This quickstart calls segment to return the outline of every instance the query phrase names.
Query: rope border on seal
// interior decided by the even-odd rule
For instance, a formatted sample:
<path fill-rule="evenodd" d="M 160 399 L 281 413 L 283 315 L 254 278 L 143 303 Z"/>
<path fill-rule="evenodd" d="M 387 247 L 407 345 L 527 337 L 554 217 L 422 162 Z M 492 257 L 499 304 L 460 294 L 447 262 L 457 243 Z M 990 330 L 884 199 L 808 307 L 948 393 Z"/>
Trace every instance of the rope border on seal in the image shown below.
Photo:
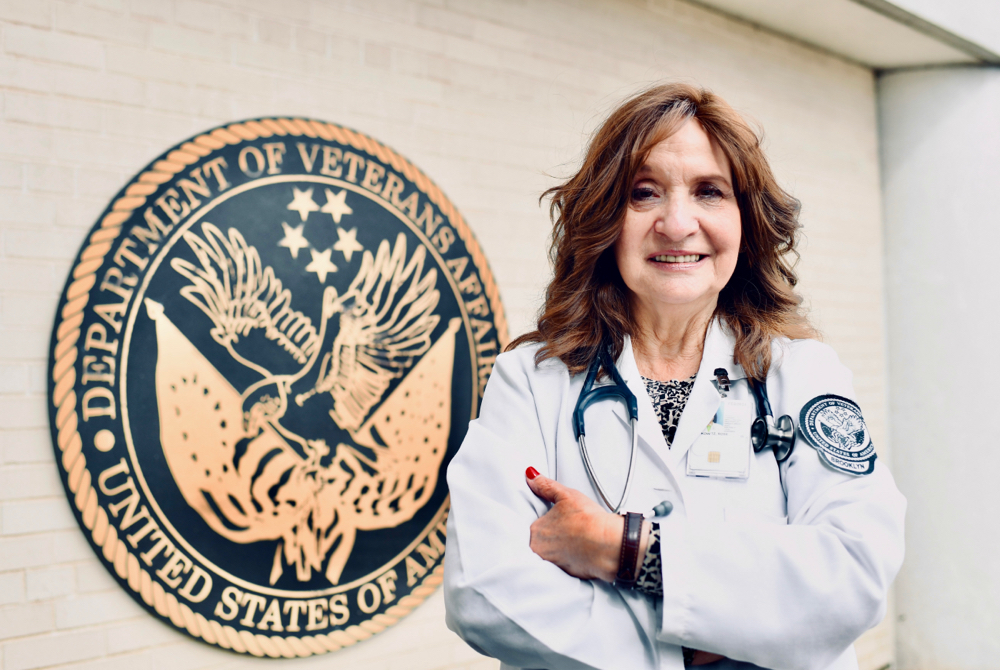
<path fill-rule="evenodd" d="M 91 236 L 73 272 L 57 322 L 52 371 L 53 390 L 50 398 L 55 408 L 56 443 L 62 455 L 60 463 L 67 474 L 67 485 L 87 530 L 114 572 L 156 612 L 193 636 L 223 648 L 260 657 L 293 658 L 323 654 L 356 644 L 394 625 L 434 593 L 443 580 L 443 567 L 441 563 L 396 605 L 364 622 L 326 634 L 299 637 L 271 636 L 235 629 L 195 612 L 157 583 L 119 537 L 104 508 L 98 504 L 93 478 L 86 465 L 78 423 L 75 366 L 80 329 L 98 269 L 134 210 L 146 204 L 147 198 L 179 172 L 218 149 L 248 141 L 275 136 L 303 136 L 350 145 L 393 167 L 418 187 L 450 220 L 478 269 L 493 312 L 500 351 L 509 341 L 507 324 L 497 287 L 484 254 L 463 217 L 435 184 L 415 166 L 388 147 L 366 135 L 337 125 L 299 118 L 267 118 L 231 124 L 197 136 L 152 165 L 152 169 L 142 172 L 113 204 Z"/>

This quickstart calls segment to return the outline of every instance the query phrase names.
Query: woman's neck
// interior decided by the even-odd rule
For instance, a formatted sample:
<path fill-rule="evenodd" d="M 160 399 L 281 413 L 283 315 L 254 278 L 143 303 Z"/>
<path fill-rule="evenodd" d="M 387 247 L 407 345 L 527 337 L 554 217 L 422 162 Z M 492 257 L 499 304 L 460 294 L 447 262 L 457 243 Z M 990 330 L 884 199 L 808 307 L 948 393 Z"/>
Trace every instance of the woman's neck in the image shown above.
<path fill-rule="evenodd" d="M 714 303 L 710 309 L 700 309 L 696 311 L 688 311 L 681 309 L 667 311 L 646 309 L 638 305 L 633 306 L 638 328 L 633 340 L 633 350 L 637 366 L 641 375 L 647 378 L 663 381 L 679 379 L 687 379 L 696 374 L 700 366 L 706 333 L 716 308 Z"/>

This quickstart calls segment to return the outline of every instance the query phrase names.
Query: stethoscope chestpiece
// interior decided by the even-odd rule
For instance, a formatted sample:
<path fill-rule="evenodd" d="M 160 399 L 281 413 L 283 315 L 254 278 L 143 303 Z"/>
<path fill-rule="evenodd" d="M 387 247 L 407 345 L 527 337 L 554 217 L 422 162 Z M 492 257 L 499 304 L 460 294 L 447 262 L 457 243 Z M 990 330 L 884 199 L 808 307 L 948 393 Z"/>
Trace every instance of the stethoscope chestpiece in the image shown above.
<path fill-rule="evenodd" d="M 772 416 L 759 417 L 755 419 L 751 427 L 751 441 L 755 453 L 758 453 L 770 446 L 778 463 L 782 463 L 789 458 L 793 450 L 795 441 L 795 429 L 793 421 L 790 416 L 784 415 L 778 419 L 776 425 Z"/>
<path fill-rule="evenodd" d="M 792 418 L 788 415 L 783 415 L 775 422 L 764 382 L 756 383 L 747 379 L 756 398 L 759 416 L 754 421 L 751 427 L 751 443 L 756 454 L 770 446 L 777 462 L 782 463 L 789 458 L 794 448 L 795 438 L 795 427 Z"/>
<path fill-rule="evenodd" d="M 753 422 L 751 428 L 751 443 L 755 453 L 759 453 L 767 446 L 768 434 L 768 425 L 764 417 L 758 417 Z"/>
<path fill-rule="evenodd" d="M 784 415 L 778 418 L 777 424 L 772 432 L 774 439 L 771 446 L 778 463 L 782 463 L 788 459 L 793 451 L 796 437 L 795 432 L 795 427 L 793 421 L 789 415 Z"/>

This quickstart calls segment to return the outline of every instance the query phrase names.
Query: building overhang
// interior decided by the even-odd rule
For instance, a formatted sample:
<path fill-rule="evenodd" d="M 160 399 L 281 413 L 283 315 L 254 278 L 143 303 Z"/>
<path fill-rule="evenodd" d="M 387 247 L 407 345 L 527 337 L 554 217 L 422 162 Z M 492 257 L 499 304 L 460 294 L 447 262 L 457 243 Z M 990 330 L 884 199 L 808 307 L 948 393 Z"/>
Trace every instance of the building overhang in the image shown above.
<path fill-rule="evenodd" d="M 919 16 L 888 0 L 690 0 L 696 3 L 760 26 L 878 70 L 933 66 L 989 63 L 1000 64 L 1000 55 L 980 45 Z"/>

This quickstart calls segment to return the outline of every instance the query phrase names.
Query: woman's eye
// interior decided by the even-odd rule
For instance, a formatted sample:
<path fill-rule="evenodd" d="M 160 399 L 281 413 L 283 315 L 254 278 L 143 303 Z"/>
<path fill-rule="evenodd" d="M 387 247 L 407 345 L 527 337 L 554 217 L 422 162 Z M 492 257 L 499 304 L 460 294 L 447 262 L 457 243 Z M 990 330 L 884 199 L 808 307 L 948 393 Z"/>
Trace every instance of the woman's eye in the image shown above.
<path fill-rule="evenodd" d="M 640 202 L 644 202 L 653 198 L 656 194 L 653 188 L 646 186 L 640 186 L 633 189 L 632 196 L 633 201 Z"/>
<path fill-rule="evenodd" d="M 724 194 L 720 188 L 712 184 L 704 184 L 698 188 L 697 194 L 701 199 L 715 200 L 723 198 Z"/>

